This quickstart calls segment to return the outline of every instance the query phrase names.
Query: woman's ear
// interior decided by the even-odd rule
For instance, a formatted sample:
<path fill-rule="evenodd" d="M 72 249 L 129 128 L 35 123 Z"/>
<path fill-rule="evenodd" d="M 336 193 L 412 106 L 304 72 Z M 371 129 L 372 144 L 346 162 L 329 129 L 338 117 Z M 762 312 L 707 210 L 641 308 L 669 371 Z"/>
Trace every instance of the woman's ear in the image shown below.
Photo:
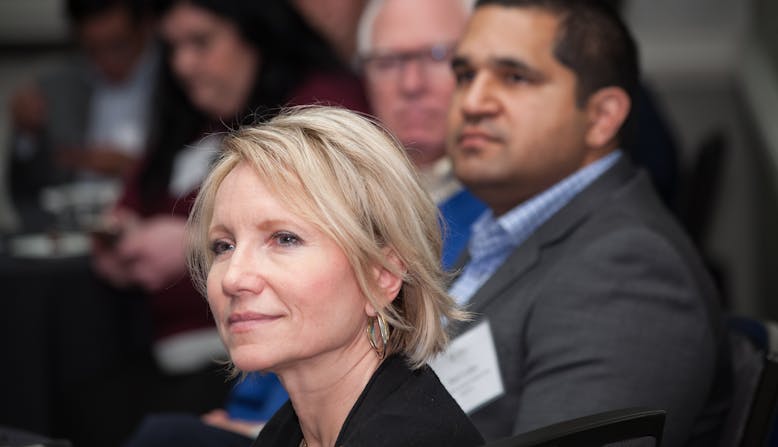
<path fill-rule="evenodd" d="M 406 270 L 405 266 L 393 250 L 385 247 L 384 252 L 385 258 L 392 269 L 382 266 L 374 266 L 373 272 L 375 283 L 380 294 L 381 303 L 378 303 L 383 307 L 388 306 L 399 294 L 403 284 L 403 277 Z M 372 317 L 376 315 L 376 310 L 373 305 L 368 302 L 366 305 L 366 312 L 368 316 Z"/>
<path fill-rule="evenodd" d="M 586 144 L 592 148 L 606 148 L 616 138 L 629 113 L 631 106 L 631 99 L 625 90 L 619 87 L 605 87 L 593 93 L 587 101 L 586 110 L 590 124 L 586 137 Z"/>

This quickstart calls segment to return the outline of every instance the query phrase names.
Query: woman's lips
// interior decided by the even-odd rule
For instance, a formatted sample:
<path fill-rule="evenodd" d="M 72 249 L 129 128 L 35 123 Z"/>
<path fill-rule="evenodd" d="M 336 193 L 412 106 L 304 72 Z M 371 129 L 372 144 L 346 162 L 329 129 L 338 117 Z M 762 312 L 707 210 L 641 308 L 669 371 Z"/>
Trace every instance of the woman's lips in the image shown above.
<path fill-rule="evenodd" d="M 230 331 L 235 332 L 243 332 L 251 329 L 257 326 L 273 322 L 282 317 L 275 315 L 270 315 L 261 313 L 249 312 L 242 312 L 240 313 L 234 313 L 229 316 L 227 323 Z"/>

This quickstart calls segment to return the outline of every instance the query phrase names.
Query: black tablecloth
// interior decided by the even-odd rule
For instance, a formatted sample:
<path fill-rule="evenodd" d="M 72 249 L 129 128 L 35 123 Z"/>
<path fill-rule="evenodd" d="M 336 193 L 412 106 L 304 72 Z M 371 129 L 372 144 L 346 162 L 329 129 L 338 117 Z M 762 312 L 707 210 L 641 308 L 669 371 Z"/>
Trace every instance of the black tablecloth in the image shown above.
<path fill-rule="evenodd" d="M 0 314 L 0 424 L 51 435 L 57 433 L 58 400 L 64 393 L 102 376 L 119 364 L 122 358 L 139 349 L 143 349 L 148 340 L 148 323 L 143 300 L 139 300 L 137 293 L 116 291 L 98 280 L 92 271 L 87 256 L 45 259 L 16 259 L 6 252 L 0 254 L 0 292 L 2 307 Z"/>

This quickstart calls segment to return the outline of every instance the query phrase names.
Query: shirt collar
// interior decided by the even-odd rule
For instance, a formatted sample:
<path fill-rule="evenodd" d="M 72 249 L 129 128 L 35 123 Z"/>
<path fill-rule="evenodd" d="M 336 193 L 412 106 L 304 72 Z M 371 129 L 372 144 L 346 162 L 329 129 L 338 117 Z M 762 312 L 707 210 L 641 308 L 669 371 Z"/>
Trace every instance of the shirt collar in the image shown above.
<path fill-rule="evenodd" d="M 430 165 L 419 169 L 419 177 L 423 187 L 428 194 L 432 197 L 434 203 L 441 203 L 463 188 L 454 175 L 453 170 L 453 166 L 449 157 L 445 156 Z"/>
<path fill-rule="evenodd" d="M 502 234 L 512 247 L 516 247 L 520 244 L 541 225 L 563 207 L 579 193 L 616 163 L 622 155 L 621 150 L 616 150 L 579 170 L 560 181 L 551 187 L 515 207 L 496 219 L 491 210 L 487 210 L 473 225 L 474 240 L 481 233 L 493 238 L 498 232 Z"/>

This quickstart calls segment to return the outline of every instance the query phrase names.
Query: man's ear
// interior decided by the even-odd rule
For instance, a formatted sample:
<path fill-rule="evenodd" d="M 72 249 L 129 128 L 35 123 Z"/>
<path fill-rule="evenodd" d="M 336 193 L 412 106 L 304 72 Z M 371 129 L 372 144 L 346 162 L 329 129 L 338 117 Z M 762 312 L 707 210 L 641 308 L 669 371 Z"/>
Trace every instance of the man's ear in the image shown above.
<path fill-rule="evenodd" d="M 625 90 L 619 87 L 605 87 L 592 94 L 586 103 L 586 111 L 590 124 L 586 137 L 586 142 L 589 147 L 596 148 L 603 148 L 616 138 L 629 113 L 631 106 L 631 100 Z"/>
<path fill-rule="evenodd" d="M 391 269 L 381 266 L 377 266 L 373 267 L 373 272 L 375 283 L 380 294 L 381 301 L 379 304 L 383 307 L 387 306 L 398 296 L 403 284 L 403 277 L 406 270 L 405 266 L 392 249 L 386 248 L 384 250 L 385 258 L 391 266 Z M 372 317 L 376 315 L 376 309 L 368 302 L 366 305 L 366 311 L 367 315 Z"/>

